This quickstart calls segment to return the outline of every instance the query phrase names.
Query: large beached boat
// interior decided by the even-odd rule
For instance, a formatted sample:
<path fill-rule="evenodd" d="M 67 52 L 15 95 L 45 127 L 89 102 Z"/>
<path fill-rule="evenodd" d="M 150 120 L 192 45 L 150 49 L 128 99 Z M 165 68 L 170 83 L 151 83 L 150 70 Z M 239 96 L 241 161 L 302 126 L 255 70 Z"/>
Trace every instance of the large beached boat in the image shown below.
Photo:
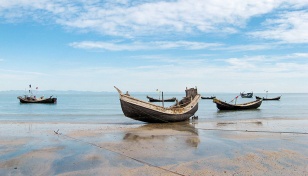
<path fill-rule="evenodd" d="M 218 109 L 223 110 L 240 110 L 251 109 L 255 109 L 259 107 L 262 103 L 262 99 L 258 99 L 254 101 L 241 104 L 230 104 L 222 101 L 218 99 L 214 98 L 213 101 L 213 103 L 215 103 Z"/>
<path fill-rule="evenodd" d="M 173 106 L 167 107 L 157 105 L 137 99 L 131 96 L 127 93 L 123 95 L 122 91 L 115 87 L 119 94 L 120 98 L 121 107 L 124 115 L 135 120 L 151 123 L 159 123 L 174 122 L 178 122 L 187 120 L 194 115 L 198 108 L 198 103 L 201 95 L 197 93 L 197 88 L 193 88 L 187 89 L 186 87 L 186 96 L 180 101 L 176 100 L 176 102 Z"/>

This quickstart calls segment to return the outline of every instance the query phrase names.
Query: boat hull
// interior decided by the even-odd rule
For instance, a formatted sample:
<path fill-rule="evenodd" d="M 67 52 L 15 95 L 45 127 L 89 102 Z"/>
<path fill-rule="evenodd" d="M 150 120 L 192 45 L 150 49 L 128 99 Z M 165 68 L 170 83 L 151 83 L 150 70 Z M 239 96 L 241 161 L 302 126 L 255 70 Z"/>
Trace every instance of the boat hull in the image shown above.
<path fill-rule="evenodd" d="M 201 97 L 201 99 L 213 99 L 217 97 L 215 97 Z"/>
<path fill-rule="evenodd" d="M 149 100 L 149 102 L 172 102 L 176 101 L 176 98 L 164 99 L 164 100 L 152 98 L 153 97 L 147 97 Z"/>
<path fill-rule="evenodd" d="M 217 99 L 213 99 L 213 102 L 216 103 L 217 108 L 221 110 L 243 110 L 252 109 L 256 109 L 260 107 L 262 103 L 262 99 L 254 101 L 255 102 L 244 103 L 246 104 L 240 104 L 236 105 L 227 103 L 219 100 Z"/>
<path fill-rule="evenodd" d="M 247 94 L 243 93 L 240 93 L 241 97 L 244 98 L 252 98 L 253 97 L 253 93 L 245 93 Z"/>
<path fill-rule="evenodd" d="M 39 100 L 37 99 L 30 99 L 18 97 L 18 98 L 20 101 L 20 103 L 38 103 L 49 104 L 53 104 L 57 102 L 57 98 L 47 98 Z"/>
<path fill-rule="evenodd" d="M 135 120 L 151 123 L 159 123 L 174 122 L 178 122 L 187 120 L 195 114 L 198 109 L 198 103 L 190 110 L 182 114 L 173 114 L 165 113 L 151 109 L 131 103 L 124 101 L 120 99 L 121 105 L 122 110 L 125 116 Z"/>
<path fill-rule="evenodd" d="M 280 96 L 273 98 L 264 98 L 263 96 L 263 98 L 256 96 L 256 99 L 263 99 L 265 101 L 276 100 L 280 100 L 281 96 Z"/>
<path fill-rule="evenodd" d="M 198 108 L 198 103 L 201 96 L 197 91 L 196 88 L 185 89 L 186 96 L 178 102 L 176 99 L 176 103 L 172 106 L 168 107 L 160 106 L 155 104 L 140 100 L 131 96 L 127 93 L 123 95 L 122 91 L 115 87 L 119 94 L 121 107 L 123 112 L 125 116 L 135 120 L 151 123 L 160 123 L 179 122 L 187 120 L 194 115 Z"/>

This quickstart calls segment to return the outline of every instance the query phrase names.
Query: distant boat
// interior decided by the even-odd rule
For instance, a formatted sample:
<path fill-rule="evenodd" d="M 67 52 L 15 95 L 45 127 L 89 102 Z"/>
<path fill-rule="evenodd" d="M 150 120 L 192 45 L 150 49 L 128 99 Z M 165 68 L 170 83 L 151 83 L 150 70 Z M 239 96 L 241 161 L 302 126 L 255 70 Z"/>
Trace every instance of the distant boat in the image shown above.
<path fill-rule="evenodd" d="M 218 109 L 223 110 L 239 110 L 254 109 L 259 108 L 262 103 L 262 99 L 258 99 L 254 101 L 241 104 L 230 104 L 222 101 L 218 99 L 214 98 L 213 101 L 213 103 L 215 103 Z"/>
<path fill-rule="evenodd" d="M 262 99 L 266 101 L 269 100 L 280 100 L 281 96 L 276 97 L 272 98 L 266 98 L 268 97 L 264 98 L 265 97 L 262 98 L 258 96 L 255 96 L 257 100 L 258 99 Z"/>
<path fill-rule="evenodd" d="M 157 123 L 178 122 L 187 120 L 193 116 L 198 109 L 198 102 L 201 96 L 197 93 L 197 89 L 194 88 L 186 89 L 186 95 L 181 101 L 176 100 L 176 102 L 173 106 L 167 107 L 159 106 L 155 104 L 147 102 L 137 99 L 133 97 L 128 94 L 124 94 L 116 86 L 115 89 L 119 92 L 121 107 L 124 115 L 135 120 L 151 123 Z"/>
<path fill-rule="evenodd" d="M 177 99 L 175 97 L 167 99 L 162 99 L 164 100 L 160 99 L 156 99 L 148 96 L 147 97 L 149 100 L 149 102 L 164 102 L 162 101 L 167 102 L 173 102 Z"/>
<path fill-rule="evenodd" d="M 20 103 L 51 103 L 49 104 L 55 103 L 57 102 L 57 98 L 53 98 L 51 95 L 49 98 L 44 98 L 43 96 L 38 98 L 35 96 L 30 96 L 24 95 L 26 96 L 20 96 L 16 97 L 20 100 Z"/>
<path fill-rule="evenodd" d="M 242 96 L 240 97 L 245 98 L 252 98 L 253 96 L 253 92 L 249 93 L 243 93 L 245 92 L 239 94 Z"/>
<path fill-rule="evenodd" d="M 201 99 L 212 99 L 216 98 L 216 96 L 206 97 L 201 96 Z"/>

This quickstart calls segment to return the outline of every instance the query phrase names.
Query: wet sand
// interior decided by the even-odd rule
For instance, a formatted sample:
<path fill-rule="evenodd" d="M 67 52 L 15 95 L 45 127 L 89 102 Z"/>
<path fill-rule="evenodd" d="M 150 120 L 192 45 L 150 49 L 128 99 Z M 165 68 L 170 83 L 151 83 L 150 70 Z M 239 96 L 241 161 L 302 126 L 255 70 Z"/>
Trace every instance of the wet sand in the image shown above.
<path fill-rule="evenodd" d="M 199 120 L 182 123 L 170 124 L 104 124 L 52 123 L 28 123 L 0 122 L 0 175 L 122 175 L 126 176 L 133 175 L 308 175 L 308 120 L 292 120 L 280 119 L 229 121 L 205 121 Z"/>

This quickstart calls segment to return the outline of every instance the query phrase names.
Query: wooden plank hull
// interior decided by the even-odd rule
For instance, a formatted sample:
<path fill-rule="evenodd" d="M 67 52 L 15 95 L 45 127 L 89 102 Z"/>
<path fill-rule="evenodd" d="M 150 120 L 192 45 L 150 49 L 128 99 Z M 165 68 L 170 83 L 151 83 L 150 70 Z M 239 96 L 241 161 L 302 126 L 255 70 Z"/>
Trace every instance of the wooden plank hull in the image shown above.
<path fill-rule="evenodd" d="M 170 114 L 147 108 L 137 105 L 121 100 L 120 99 L 121 105 L 122 110 L 124 114 L 124 115 L 135 120 L 151 123 L 159 123 L 174 122 L 178 122 L 187 120 L 195 114 L 195 113 L 198 109 L 198 104 L 197 104 L 189 111 L 182 114 Z"/>
<path fill-rule="evenodd" d="M 216 103 L 217 108 L 221 110 L 243 110 L 252 109 L 256 109 L 261 106 L 262 102 L 262 99 L 257 100 L 255 101 L 242 104 L 230 104 L 222 101 L 215 98 L 214 100 L 213 98 L 213 102 Z"/>

